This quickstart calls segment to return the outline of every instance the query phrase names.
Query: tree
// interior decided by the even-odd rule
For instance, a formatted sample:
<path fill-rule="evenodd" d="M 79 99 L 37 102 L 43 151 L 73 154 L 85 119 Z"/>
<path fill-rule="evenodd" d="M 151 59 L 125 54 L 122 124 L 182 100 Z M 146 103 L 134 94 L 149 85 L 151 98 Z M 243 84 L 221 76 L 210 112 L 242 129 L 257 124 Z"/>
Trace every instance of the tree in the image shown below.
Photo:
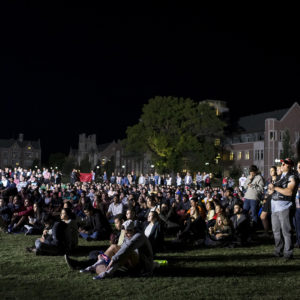
<path fill-rule="evenodd" d="M 217 150 L 214 144 L 216 138 L 222 137 L 225 124 L 217 117 L 214 109 L 205 103 L 197 103 L 190 99 L 177 98 L 171 97 L 156 97 L 149 100 L 148 104 L 144 105 L 139 123 L 126 129 L 127 137 L 125 142 L 126 146 L 126 151 L 132 155 L 139 155 L 146 151 L 150 151 L 156 168 L 160 172 L 175 172 L 186 168 L 191 170 L 203 168 L 207 163 L 213 163 L 216 156 Z"/>
<path fill-rule="evenodd" d="M 54 154 L 50 154 L 49 161 L 49 166 L 56 167 L 59 169 L 57 170 L 62 170 L 64 164 L 66 159 L 66 155 L 62 153 L 52 153 Z"/>
<path fill-rule="evenodd" d="M 280 157 L 283 159 L 289 157 L 289 158 L 293 158 L 294 154 L 292 150 L 291 145 L 290 134 L 288 130 L 286 129 L 283 136 L 283 140 L 282 144 L 283 150 L 282 156 L 284 157 Z"/>

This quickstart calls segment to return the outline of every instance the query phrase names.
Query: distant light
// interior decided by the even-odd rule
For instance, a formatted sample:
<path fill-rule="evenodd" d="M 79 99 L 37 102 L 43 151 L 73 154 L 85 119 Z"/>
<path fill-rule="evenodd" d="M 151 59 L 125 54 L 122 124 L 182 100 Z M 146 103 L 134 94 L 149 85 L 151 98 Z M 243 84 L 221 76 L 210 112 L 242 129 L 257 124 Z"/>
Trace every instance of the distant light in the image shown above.
<path fill-rule="evenodd" d="M 151 168 L 154 168 L 154 165 L 152 163 Z"/>
<path fill-rule="evenodd" d="M 37 164 L 35 167 L 36 168 L 38 168 Z"/>
<path fill-rule="evenodd" d="M 125 167 L 125 165 L 122 165 L 123 170 Z"/>
<path fill-rule="evenodd" d="M 97 164 L 97 169 L 99 169 L 100 168 Z"/>
<path fill-rule="evenodd" d="M 209 162 L 206 162 L 205 165 L 209 165 Z"/>
<path fill-rule="evenodd" d="M 28 150 L 31 150 L 31 148 L 32 147 L 28 146 Z"/>

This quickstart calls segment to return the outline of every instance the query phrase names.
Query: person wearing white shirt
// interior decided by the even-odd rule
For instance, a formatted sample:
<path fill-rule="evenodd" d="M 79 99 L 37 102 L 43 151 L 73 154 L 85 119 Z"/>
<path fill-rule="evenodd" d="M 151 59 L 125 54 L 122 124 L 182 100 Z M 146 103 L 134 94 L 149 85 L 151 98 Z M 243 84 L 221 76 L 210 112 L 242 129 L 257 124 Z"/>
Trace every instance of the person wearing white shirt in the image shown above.
<path fill-rule="evenodd" d="M 190 186 L 192 183 L 192 177 L 188 171 L 187 174 L 185 177 L 184 182 L 186 186 Z"/>
<path fill-rule="evenodd" d="M 244 184 L 247 179 L 243 173 L 242 175 L 239 179 L 239 188 L 242 192 L 244 188 L 243 189 Z"/>
<path fill-rule="evenodd" d="M 139 178 L 138 183 L 139 184 L 144 186 L 145 184 L 145 178 L 142 173 Z"/>
<path fill-rule="evenodd" d="M 182 179 L 179 173 L 177 173 L 176 182 L 177 186 L 181 186 L 182 184 Z"/>

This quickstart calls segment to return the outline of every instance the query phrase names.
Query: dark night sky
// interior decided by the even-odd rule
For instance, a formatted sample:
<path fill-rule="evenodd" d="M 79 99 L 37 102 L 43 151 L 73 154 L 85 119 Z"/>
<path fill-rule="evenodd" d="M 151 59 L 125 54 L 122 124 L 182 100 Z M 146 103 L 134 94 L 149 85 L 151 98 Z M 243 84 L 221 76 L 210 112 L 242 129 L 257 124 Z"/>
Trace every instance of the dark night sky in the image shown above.
<path fill-rule="evenodd" d="M 44 161 L 51 152 L 68 152 L 70 145 L 77 147 L 79 133 L 97 133 L 97 143 L 103 143 L 125 137 L 126 126 L 137 123 L 143 104 L 156 95 L 168 96 L 189 97 L 195 100 L 215 99 L 227 101 L 233 115 L 241 116 L 288 107 L 299 100 L 300 88 L 299 82 L 300 76 L 299 21 L 288 14 L 280 17 L 261 15 L 232 15 L 203 12 L 202 16 L 185 18 L 181 17 L 102 17 L 94 10 L 69 10 L 65 13 L 57 14 L 46 14 L 33 10 L 25 9 L 2 17 L 0 23 L 2 30 L 0 53 L 1 105 L 2 128 L 0 138 L 17 137 L 18 132 L 23 132 L 26 139 L 41 139 L 43 156 Z"/>

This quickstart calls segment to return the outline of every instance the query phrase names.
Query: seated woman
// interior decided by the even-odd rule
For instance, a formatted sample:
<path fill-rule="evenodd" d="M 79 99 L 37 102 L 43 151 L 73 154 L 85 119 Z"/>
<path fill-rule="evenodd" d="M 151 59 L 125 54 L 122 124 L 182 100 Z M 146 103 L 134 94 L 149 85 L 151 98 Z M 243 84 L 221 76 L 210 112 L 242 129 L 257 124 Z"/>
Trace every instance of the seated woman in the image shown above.
<path fill-rule="evenodd" d="M 73 215 L 70 209 L 65 208 L 62 209 L 60 217 L 62 221 L 55 221 L 55 218 L 51 215 L 45 215 L 44 220 L 45 228 L 43 232 L 42 237 L 35 241 L 35 247 L 27 248 L 27 251 L 35 253 L 37 255 L 60 255 L 71 252 L 78 244 L 78 238 L 77 225 L 73 219 Z"/>
<path fill-rule="evenodd" d="M 199 201 L 195 198 L 191 198 L 190 203 L 191 203 L 191 207 L 188 211 L 188 216 L 186 220 L 185 221 L 183 230 L 178 233 L 177 237 L 178 238 L 173 241 L 177 242 L 181 242 L 189 240 L 195 241 L 204 238 L 206 228 L 204 219 L 205 215 L 204 211 L 201 207 L 197 205 Z"/>
<path fill-rule="evenodd" d="M 215 225 L 215 221 L 214 217 L 215 215 L 215 211 L 213 202 L 208 201 L 205 206 L 206 208 L 206 216 L 205 221 L 207 225 L 207 229 L 208 228 Z"/>
<path fill-rule="evenodd" d="M 42 211 L 41 207 L 37 204 L 39 203 L 34 203 L 33 206 L 33 215 L 31 216 L 29 216 L 29 220 L 28 224 L 24 225 L 25 230 L 26 228 L 25 235 L 38 234 L 42 234 L 44 226 L 43 222 L 43 218 L 44 214 Z"/>
<path fill-rule="evenodd" d="M 149 240 L 151 244 L 153 252 L 153 254 L 162 249 L 164 237 L 163 238 L 163 234 L 159 221 L 159 217 L 157 212 L 155 211 L 151 211 L 148 216 L 148 222 L 145 224 L 144 229 L 144 233 L 145 235 Z"/>
<path fill-rule="evenodd" d="M 210 227 L 209 229 L 209 233 L 206 237 L 205 242 L 204 242 L 206 246 L 224 246 L 228 245 L 231 241 L 233 232 L 232 231 L 232 227 L 230 223 L 230 220 L 223 214 L 219 214 L 216 220 L 216 223 L 214 227 Z"/>

